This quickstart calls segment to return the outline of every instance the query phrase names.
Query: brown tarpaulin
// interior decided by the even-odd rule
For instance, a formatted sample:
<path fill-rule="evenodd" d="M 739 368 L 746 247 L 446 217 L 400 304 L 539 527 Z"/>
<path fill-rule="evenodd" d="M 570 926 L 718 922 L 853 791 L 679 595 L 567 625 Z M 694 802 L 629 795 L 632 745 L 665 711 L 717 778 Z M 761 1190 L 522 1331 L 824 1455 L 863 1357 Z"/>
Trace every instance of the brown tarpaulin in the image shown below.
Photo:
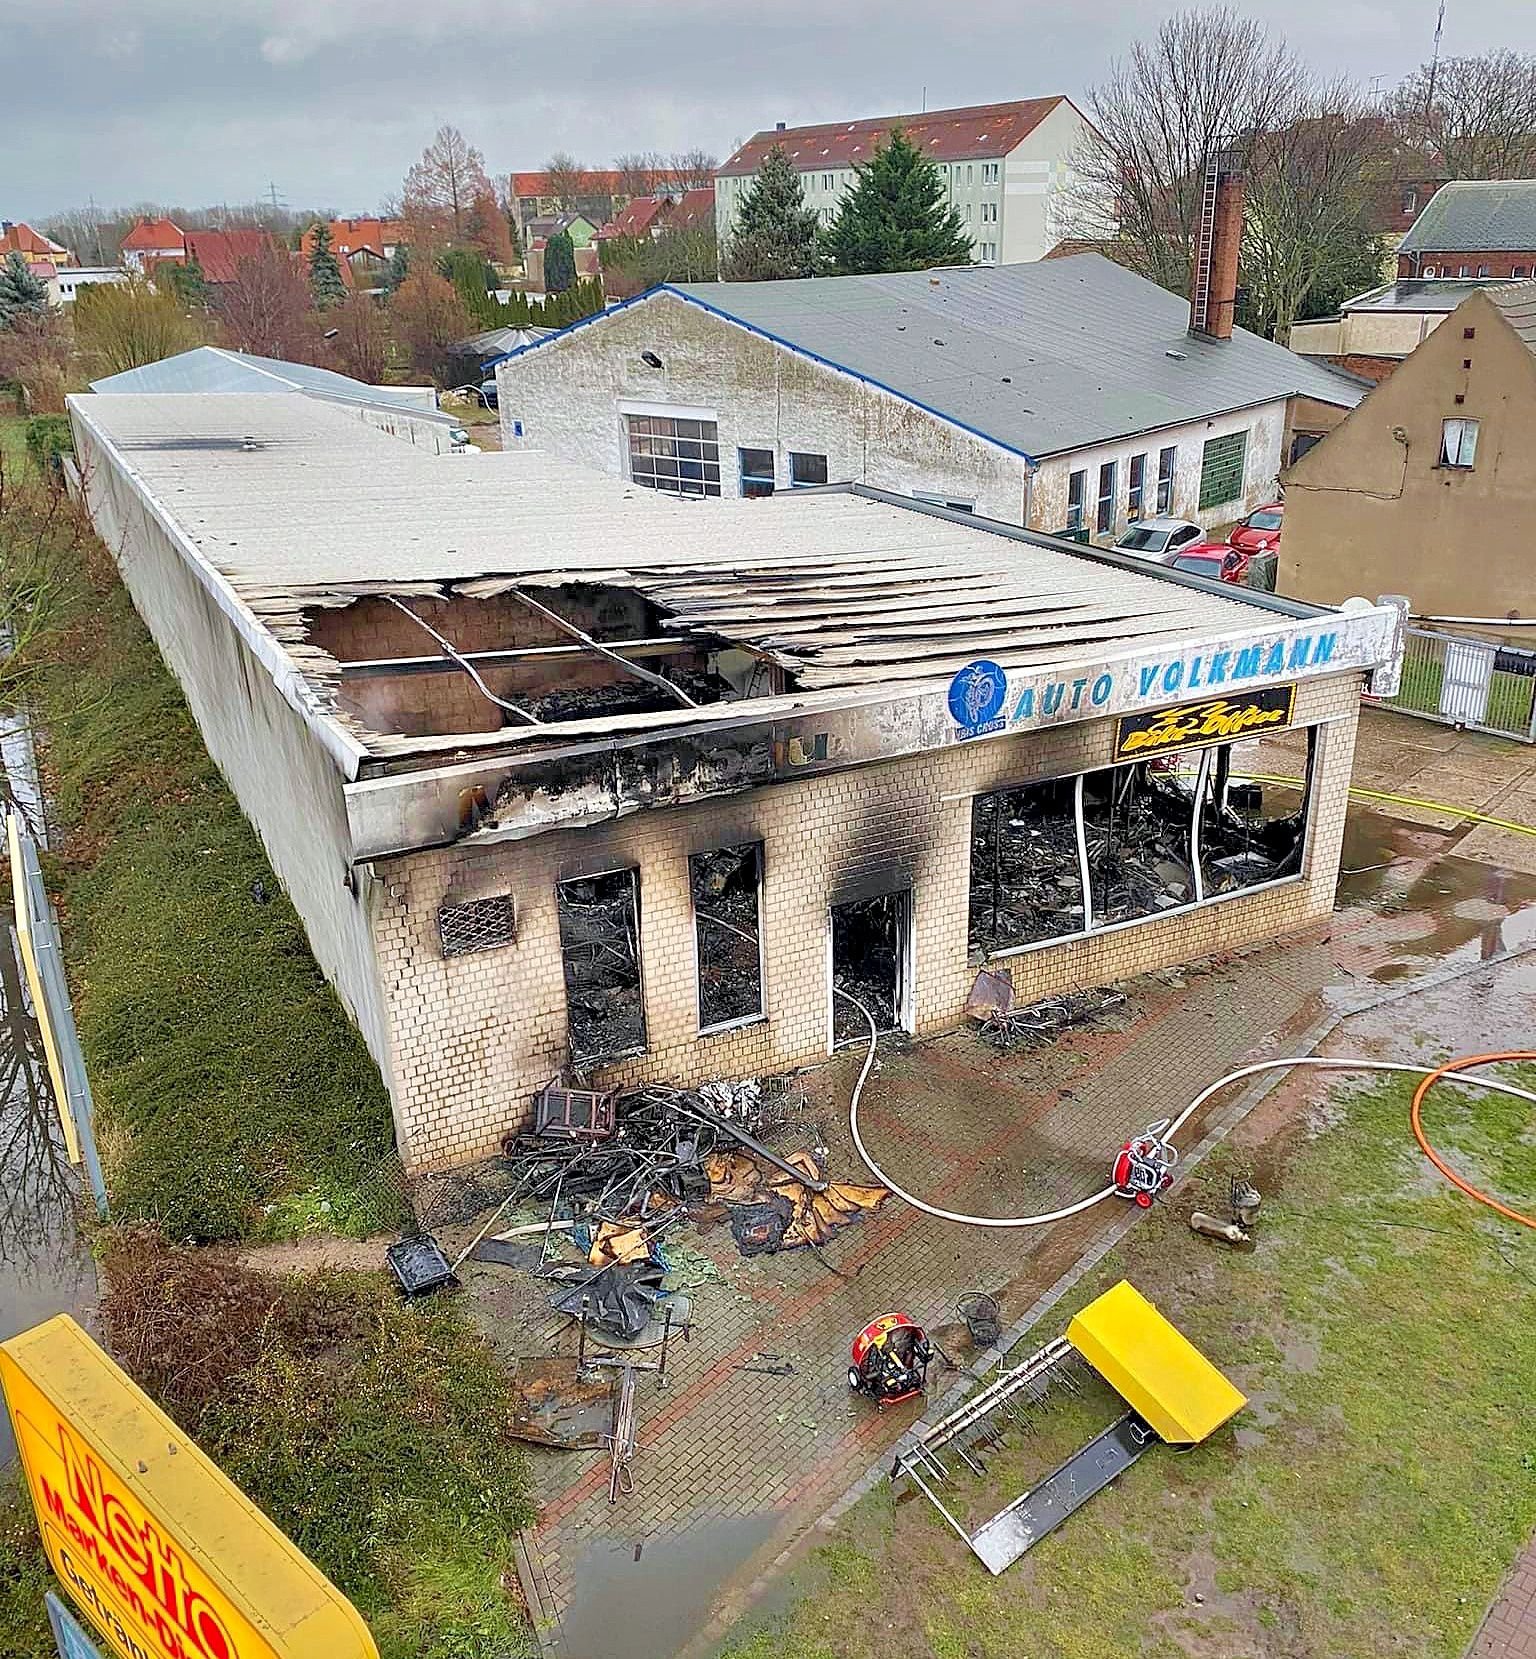
<path fill-rule="evenodd" d="M 763 1167 L 746 1152 L 709 1154 L 704 1166 L 710 1181 L 710 1197 L 730 1205 L 761 1203 L 775 1196 L 789 1201 L 794 1211 L 781 1243 L 783 1248 L 826 1243 L 840 1226 L 877 1207 L 890 1195 L 886 1187 L 833 1181 L 823 1193 L 815 1193 L 783 1171 Z M 809 1151 L 790 1153 L 786 1160 L 814 1179 L 820 1179 L 820 1171 Z"/>

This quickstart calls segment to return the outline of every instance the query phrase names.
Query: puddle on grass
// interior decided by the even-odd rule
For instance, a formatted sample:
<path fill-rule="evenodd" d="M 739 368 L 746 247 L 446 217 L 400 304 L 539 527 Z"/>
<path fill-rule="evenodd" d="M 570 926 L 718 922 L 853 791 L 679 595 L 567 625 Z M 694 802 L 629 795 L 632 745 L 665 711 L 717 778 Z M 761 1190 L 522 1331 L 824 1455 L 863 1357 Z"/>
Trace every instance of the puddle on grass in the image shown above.
<path fill-rule="evenodd" d="M 610 1659 L 621 1652 L 628 1659 L 670 1659 L 691 1641 L 712 1615 L 723 1584 L 769 1539 L 781 1516 L 773 1511 L 761 1515 L 709 1519 L 679 1531 L 598 1538 L 571 1562 L 575 1593 L 562 1618 L 559 1651 L 563 1659 Z"/>

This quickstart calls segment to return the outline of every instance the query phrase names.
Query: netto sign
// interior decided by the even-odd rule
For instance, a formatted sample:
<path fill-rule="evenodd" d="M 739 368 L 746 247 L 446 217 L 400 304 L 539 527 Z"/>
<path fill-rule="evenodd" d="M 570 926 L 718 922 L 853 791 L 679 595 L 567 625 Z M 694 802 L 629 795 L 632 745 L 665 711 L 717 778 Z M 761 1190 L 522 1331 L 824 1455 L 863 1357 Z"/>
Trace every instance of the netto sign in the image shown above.
<path fill-rule="evenodd" d="M 377 1649 L 359 1614 L 331 1583 L 105 1354 L 72 1319 L 61 1315 L 0 1345 L 0 1378 L 46 1553 L 74 1602 L 120 1659 L 377 1659 Z"/>
<path fill-rule="evenodd" d="M 1180 749 L 1230 741 L 1259 732 L 1281 729 L 1292 721 L 1295 685 L 1282 685 L 1224 697 L 1212 697 L 1161 710 L 1124 716 L 1117 721 L 1114 756 L 1117 760 L 1147 758 Z"/>

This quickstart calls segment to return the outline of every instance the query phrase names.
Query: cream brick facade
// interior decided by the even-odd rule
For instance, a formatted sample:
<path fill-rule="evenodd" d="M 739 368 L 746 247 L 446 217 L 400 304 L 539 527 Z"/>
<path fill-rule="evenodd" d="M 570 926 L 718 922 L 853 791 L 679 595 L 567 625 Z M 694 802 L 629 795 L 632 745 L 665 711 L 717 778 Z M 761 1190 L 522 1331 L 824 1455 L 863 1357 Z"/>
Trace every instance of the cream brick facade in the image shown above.
<path fill-rule="evenodd" d="M 1100 720 L 977 743 L 762 789 L 685 808 L 638 813 L 604 827 L 418 854 L 379 866 L 374 937 L 393 1033 L 394 1091 L 407 1161 L 416 1167 L 463 1161 L 495 1151 L 503 1134 L 526 1124 L 533 1094 L 567 1061 L 565 996 L 555 896 L 557 881 L 625 866 L 637 867 L 647 1051 L 596 1074 L 602 1082 L 693 1081 L 773 1072 L 823 1058 L 829 1049 L 829 905 L 909 887 L 912 893 L 912 1026 L 920 1036 L 958 1024 L 977 966 L 967 953 L 971 796 L 992 789 L 1104 766 L 1110 762 L 1115 722 Z M 1332 911 L 1360 698 L 1358 675 L 1343 674 L 1299 685 L 1294 723 L 1319 726 L 1310 833 L 1301 877 L 1185 911 L 994 959 L 1010 971 L 1021 1000 L 1105 982 L 1292 931 Z M 763 842 L 764 1019 L 700 1036 L 687 858 L 695 852 L 755 840 Z M 496 950 L 444 960 L 435 922 L 442 903 L 510 891 L 517 909 L 517 942 Z"/>

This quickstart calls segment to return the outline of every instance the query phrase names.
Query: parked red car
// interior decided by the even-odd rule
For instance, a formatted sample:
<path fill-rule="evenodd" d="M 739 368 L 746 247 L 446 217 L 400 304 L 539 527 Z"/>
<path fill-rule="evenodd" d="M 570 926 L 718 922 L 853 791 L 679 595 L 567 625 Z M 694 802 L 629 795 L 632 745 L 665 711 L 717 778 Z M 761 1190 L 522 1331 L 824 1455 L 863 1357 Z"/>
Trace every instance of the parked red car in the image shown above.
<path fill-rule="evenodd" d="M 1181 549 L 1171 558 L 1164 561 L 1170 568 L 1228 583 L 1274 592 L 1277 556 L 1269 549 L 1253 552 L 1222 542 L 1205 541 Z"/>
<path fill-rule="evenodd" d="M 1249 553 L 1273 551 L 1278 545 L 1281 537 L 1283 518 L 1283 502 L 1274 502 L 1258 508 L 1252 512 L 1235 527 L 1229 538 L 1231 545 Z"/>

